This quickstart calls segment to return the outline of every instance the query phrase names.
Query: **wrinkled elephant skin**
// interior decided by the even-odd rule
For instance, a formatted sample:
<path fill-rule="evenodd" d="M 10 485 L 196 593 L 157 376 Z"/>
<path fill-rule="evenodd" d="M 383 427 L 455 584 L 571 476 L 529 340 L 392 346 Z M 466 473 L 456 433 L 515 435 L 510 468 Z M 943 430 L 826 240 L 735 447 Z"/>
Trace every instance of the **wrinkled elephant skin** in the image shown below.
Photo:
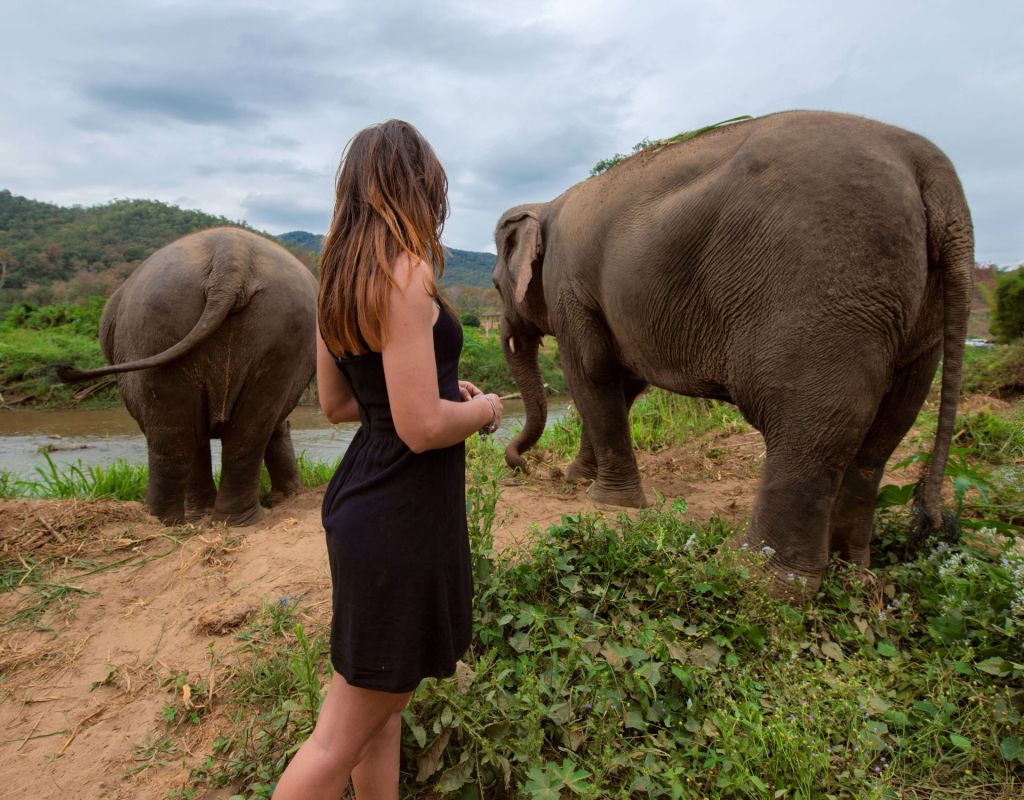
<path fill-rule="evenodd" d="M 643 152 L 543 203 L 520 205 L 504 213 L 496 228 L 497 261 L 493 277 L 503 301 L 502 339 L 508 365 L 519 385 L 527 410 L 527 424 L 506 451 L 510 466 L 525 467 L 522 454 L 541 435 L 545 422 L 544 392 L 537 363 L 537 345 L 544 334 L 556 336 L 566 380 L 584 423 L 580 451 L 565 473 L 573 480 L 593 480 L 592 495 L 599 501 L 636 506 L 645 503 L 630 438 L 627 412 L 648 384 L 681 394 L 731 401 L 766 438 L 767 458 L 748 534 L 750 545 L 772 547 L 771 570 L 780 582 L 816 590 L 830 552 L 867 567 L 875 498 L 885 464 L 923 403 L 940 359 L 944 362 L 938 433 L 924 488 L 923 512 L 929 526 L 940 526 L 939 493 L 957 402 L 972 279 L 973 235 L 970 216 L 957 175 L 945 155 L 919 135 L 862 118 L 823 112 L 788 112 L 720 128 L 687 141 Z"/>
<path fill-rule="evenodd" d="M 316 280 L 300 262 L 279 245 L 259 235 L 236 228 L 217 228 L 188 235 L 162 248 L 145 261 L 109 299 L 100 322 L 101 346 L 110 367 L 81 371 L 61 366 L 57 375 L 71 382 L 115 373 L 124 402 L 147 438 L 149 466 L 148 510 L 168 525 L 209 514 L 230 524 L 245 525 L 260 519 L 259 478 L 261 463 L 266 463 L 275 495 L 292 494 L 301 487 L 287 419 L 315 370 Z M 220 488 L 214 486 L 209 439 L 223 441 Z"/>

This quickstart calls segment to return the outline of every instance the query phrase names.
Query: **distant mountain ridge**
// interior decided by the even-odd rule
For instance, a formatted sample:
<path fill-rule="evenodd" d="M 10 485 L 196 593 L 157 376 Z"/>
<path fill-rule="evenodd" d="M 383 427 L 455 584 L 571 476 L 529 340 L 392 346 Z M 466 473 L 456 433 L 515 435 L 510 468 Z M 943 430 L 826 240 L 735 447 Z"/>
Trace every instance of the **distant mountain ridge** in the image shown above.
<path fill-rule="evenodd" d="M 446 248 L 444 283 L 448 285 L 458 284 L 483 288 L 493 287 L 491 276 L 496 260 L 496 255 L 485 252 L 460 250 L 455 248 Z M 322 247 L 323 235 L 315 234 L 305 231 L 292 231 L 279 235 L 277 238 L 285 243 L 309 249 L 319 253 Z"/>

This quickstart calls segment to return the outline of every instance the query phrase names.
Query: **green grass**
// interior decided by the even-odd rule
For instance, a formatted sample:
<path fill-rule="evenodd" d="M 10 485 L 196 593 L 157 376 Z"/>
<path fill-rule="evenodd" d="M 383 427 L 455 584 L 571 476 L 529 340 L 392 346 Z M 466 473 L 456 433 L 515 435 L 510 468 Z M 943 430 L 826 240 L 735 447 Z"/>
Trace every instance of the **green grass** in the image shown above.
<path fill-rule="evenodd" d="M 1024 392 L 1024 339 L 1008 344 L 1001 344 L 985 348 L 977 348 L 969 347 L 965 349 L 962 385 L 964 393 L 983 393 L 998 396 L 1021 396 Z"/>
<path fill-rule="evenodd" d="M 631 435 L 634 447 L 647 452 L 655 452 L 673 444 L 679 444 L 714 429 L 740 431 L 750 429 L 737 408 L 731 404 L 679 395 L 653 387 L 637 399 L 630 412 Z M 574 458 L 578 452 L 582 427 L 581 417 L 574 406 L 569 413 L 548 426 L 537 445 L 539 449 L 548 450 L 562 458 Z"/>
<path fill-rule="evenodd" d="M 955 445 L 963 448 L 974 458 L 996 464 L 1024 463 L 1024 408 L 1018 408 L 1007 416 L 1000 416 L 987 412 L 969 413 L 958 418 L 954 438 Z"/>
<path fill-rule="evenodd" d="M 52 374 L 48 366 L 57 363 L 72 363 L 81 368 L 99 367 L 105 364 L 96 336 L 81 334 L 65 328 L 42 329 L 5 328 L 0 331 L 0 389 L 8 402 L 14 398 L 29 397 L 37 404 L 60 405 L 74 404 L 73 395 L 84 389 L 84 385 L 62 385 Z M 120 404 L 116 386 L 111 386 L 90 397 L 89 402 L 93 405 Z"/>
<path fill-rule="evenodd" d="M 1024 527 L 1024 482 L 1020 479 L 1024 466 L 1024 409 L 1016 408 L 1006 415 L 998 415 L 987 411 L 968 413 L 957 418 L 946 475 L 953 482 L 957 500 L 957 510 L 964 517 L 963 523 L 977 528 L 987 524 L 1003 529 Z M 920 412 L 914 426 L 917 432 L 911 439 L 920 449 L 920 453 L 900 463 L 904 466 L 927 459 L 933 445 L 938 416 L 934 409 Z M 901 504 L 907 501 L 914 489 L 911 483 L 890 490 Z"/>
<path fill-rule="evenodd" d="M 80 461 L 70 464 L 57 465 L 48 453 L 43 453 L 47 465 L 35 468 L 37 477 L 33 479 L 15 480 L 11 482 L 13 492 L 22 497 L 53 499 L 81 498 L 92 499 L 112 499 L 125 501 L 142 500 L 145 496 L 149 469 L 144 465 L 130 464 L 120 458 L 108 465 L 83 466 Z"/>
<path fill-rule="evenodd" d="M 132 464 L 120 459 L 108 465 L 83 466 L 80 460 L 74 463 L 58 465 L 47 453 L 43 453 L 47 465 L 35 468 L 36 477 L 23 479 L 8 471 L 0 471 L 0 498 L 64 499 L 69 498 L 98 499 L 112 499 L 126 501 L 141 501 L 145 499 L 148 477 L 148 466 L 140 464 Z M 314 487 L 328 483 L 337 465 L 310 459 L 301 451 L 296 459 L 303 487 Z M 261 469 L 261 504 L 270 506 L 270 477 L 264 465 Z M 215 482 L 219 481 L 219 471 L 215 476 Z"/>
<path fill-rule="evenodd" d="M 873 581 L 865 583 L 833 565 L 815 602 L 796 608 L 768 597 L 754 569 L 761 558 L 726 546 L 735 531 L 721 520 L 701 526 L 684 520 L 672 505 L 646 510 L 638 518 L 573 515 L 540 534 L 527 553 L 495 553 L 491 537 L 502 473 L 500 449 L 491 442 L 475 442 L 469 450 L 467 498 L 476 583 L 474 640 L 456 679 L 425 682 L 404 715 L 402 796 L 470 798 L 722 798 L 932 797 L 943 791 L 971 797 L 1016 797 L 1024 787 L 1020 686 L 1024 675 L 1024 561 L 1011 540 L 984 530 L 957 544 L 931 544 L 919 557 L 905 561 L 901 546 L 911 522 L 906 507 L 879 513 Z M 232 721 L 177 796 L 199 796 L 205 787 L 229 785 L 242 798 L 268 797 L 287 760 L 311 729 L 329 671 L 323 630 L 296 630 L 293 606 L 267 606 L 243 637 L 230 698 Z"/>
<path fill-rule="evenodd" d="M 479 328 L 463 326 L 464 343 L 460 361 L 460 376 L 478 386 L 486 392 L 493 392 L 501 395 L 519 392 L 518 388 L 506 365 L 498 331 L 485 331 Z M 559 366 L 557 344 L 550 336 L 543 344 L 539 353 L 538 364 L 544 383 L 548 385 L 548 392 L 553 394 L 566 392 L 566 382 Z"/>

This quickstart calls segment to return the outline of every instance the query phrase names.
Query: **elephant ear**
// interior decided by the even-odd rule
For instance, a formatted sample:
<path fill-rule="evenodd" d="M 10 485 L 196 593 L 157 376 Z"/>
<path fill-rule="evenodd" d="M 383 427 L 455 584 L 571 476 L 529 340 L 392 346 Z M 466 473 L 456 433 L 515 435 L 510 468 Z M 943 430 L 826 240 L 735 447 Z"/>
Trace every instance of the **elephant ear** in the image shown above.
<path fill-rule="evenodd" d="M 514 249 L 507 259 L 507 267 L 514 286 L 514 300 L 517 305 L 523 303 L 534 272 L 534 264 L 538 262 L 543 254 L 543 247 L 540 222 L 534 212 L 522 212 L 505 220 L 502 227 L 514 227 L 516 238 Z"/>

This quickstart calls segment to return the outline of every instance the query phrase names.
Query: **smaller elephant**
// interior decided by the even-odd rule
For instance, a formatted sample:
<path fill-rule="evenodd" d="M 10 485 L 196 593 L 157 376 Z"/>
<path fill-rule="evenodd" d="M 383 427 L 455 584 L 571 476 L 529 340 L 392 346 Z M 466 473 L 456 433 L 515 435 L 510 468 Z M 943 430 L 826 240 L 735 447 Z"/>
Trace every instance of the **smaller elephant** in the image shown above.
<path fill-rule="evenodd" d="M 289 495 L 301 487 L 287 418 L 314 374 L 317 282 L 307 268 L 281 246 L 257 234 L 237 228 L 223 227 L 190 234 L 160 249 L 141 264 L 107 302 L 100 324 L 100 344 L 110 366 L 83 371 L 61 364 L 56 373 L 64 382 L 75 382 L 115 373 L 124 402 L 147 439 L 149 468 L 147 509 L 167 525 L 209 514 L 234 526 L 250 524 L 262 516 L 259 500 L 260 465 L 266 462 L 274 494 Z M 209 439 L 222 440 L 222 469 L 219 489 L 214 485 Z"/>

